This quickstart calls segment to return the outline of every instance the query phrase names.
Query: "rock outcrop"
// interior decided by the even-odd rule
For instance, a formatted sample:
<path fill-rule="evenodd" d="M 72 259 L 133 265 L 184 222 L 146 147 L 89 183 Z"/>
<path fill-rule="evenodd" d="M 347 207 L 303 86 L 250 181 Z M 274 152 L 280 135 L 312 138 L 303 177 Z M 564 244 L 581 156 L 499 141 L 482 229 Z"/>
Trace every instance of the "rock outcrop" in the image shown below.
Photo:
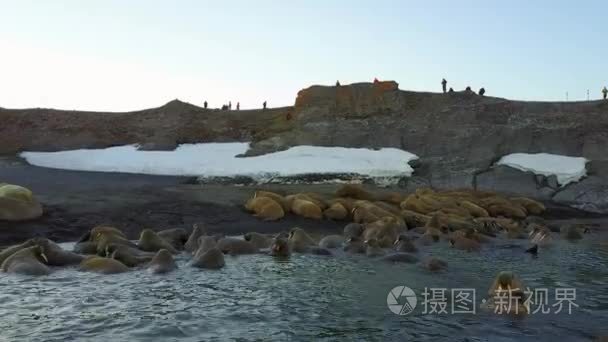
<path fill-rule="evenodd" d="M 173 101 L 162 107 L 132 113 L 103 113 L 60 111 L 43 109 L 16 110 L 0 109 L 0 154 L 12 154 L 24 150 L 48 151 L 81 148 L 96 148 L 135 143 L 140 143 L 144 149 L 166 149 L 181 143 L 216 141 L 254 141 L 246 155 L 257 155 L 300 145 L 359 147 L 397 147 L 420 156 L 413 177 L 402 184 L 406 188 L 428 185 L 439 188 L 475 187 L 516 192 L 535 198 L 550 199 L 595 212 L 608 212 L 608 203 L 604 203 L 607 194 L 608 181 L 597 172 L 590 170 L 588 178 L 564 188 L 557 188 L 555 182 L 518 171 L 492 167 L 495 162 L 504 155 L 517 152 L 532 153 L 542 152 L 585 157 L 595 166 L 608 162 L 608 157 L 603 150 L 608 144 L 608 101 L 568 102 L 524 102 L 477 95 L 472 92 L 457 92 L 445 94 L 402 91 L 394 81 L 336 86 L 313 86 L 299 91 L 294 107 L 263 110 L 239 111 L 206 110 L 183 102 Z"/>

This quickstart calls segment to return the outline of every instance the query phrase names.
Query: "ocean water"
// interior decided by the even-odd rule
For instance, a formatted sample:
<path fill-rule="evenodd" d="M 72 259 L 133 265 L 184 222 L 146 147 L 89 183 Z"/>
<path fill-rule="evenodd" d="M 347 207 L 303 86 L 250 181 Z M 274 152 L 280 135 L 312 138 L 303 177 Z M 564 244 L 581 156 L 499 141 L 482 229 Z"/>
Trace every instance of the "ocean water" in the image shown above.
<path fill-rule="evenodd" d="M 264 340 L 291 341 L 341 340 L 382 341 L 587 341 L 600 334 L 608 334 L 608 248 L 589 238 L 577 243 L 559 241 L 551 248 L 541 250 L 537 259 L 523 252 L 525 245 L 514 240 L 487 245 L 480 253 L 468 253 L 452 249 L 442 242 L 419 252 L 421 258 L 432 254 L 449 262 L 447 271 L 432 273 L 416 264 L 391 264 L 363 256 L 338 253 L 334 256 L 294 255 L 285 261 L 265 255 L 226 257 L 226 267 L 215 271 L 192 268 L 188 264 L 189 256 L 183 254 L 177 257 L 179 269 L 166 275 L 151 275 L 143 269 L 116 275 L 102 275 L 78 272 L 75 268 L 56 268 L 50 276 L 34 277 L 0 274 L 0 341 L 260 341 Z M 556 288 L 576 288 L 576 298 L 570 315 L 565 305 L 561 314 L 556 314 L 557 307 L 550 307 L 549 314 L 499 315 L 490 310 L 480 308 L 495 275 L 503 269 L 517 272 L 525 286 L 549 289 L 548 306 L 556 303 L 554 292 Z M 387 305 L 388 293 L 396 286 L 407 286 L 417 294 L 417 307 L 408 315 L 393 314 Z M 451 313 L 451 288 L 475 289 L 476 313 Z M 425 288 L 446 288 L 448 313 L 425 313 L 422 294 Z"/>

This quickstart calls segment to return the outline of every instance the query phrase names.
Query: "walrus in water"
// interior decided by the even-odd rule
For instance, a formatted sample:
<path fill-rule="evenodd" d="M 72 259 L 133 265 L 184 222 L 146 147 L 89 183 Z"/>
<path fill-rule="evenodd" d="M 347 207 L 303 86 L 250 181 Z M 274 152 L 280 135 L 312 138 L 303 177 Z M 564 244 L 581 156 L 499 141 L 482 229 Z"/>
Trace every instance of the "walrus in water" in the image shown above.
<path fill-rule="evenodd" d="M 137 245 L 130 241 L 125 238 L 116 235 L 110 234 L 100 234 L 96 241 L 97 243 L 96 249 L 97 247 L 97 255 L 104 256 L 106 252 L 106 247 L 113 244 L 118 244 L 126 246 L 133 248 L 137 248 Z"/>
<path fill-rule="evenodd" d="M 345 240 L 343 235 L 329 235 L 322 238 L 319 243 L 319 247 L 329 249 L 341 248 L 343 245 Z"/>
<path fill-rule="evenodd" d="M 429 257 L 422 262 L 421 265 L 423 267 L 429 271 L 433 272 L 437 272 L 445 269 L 448 265 L 448 263 L 441 259 L 434 257 Z"/>
<path fill-rule="evenodd" d="M 75 244 L 72 250 L 72 252 L 79 254 L 90 255 L 98 254 L 97 253 L 97 243 L 95 242 L 89 241 L 85 241 L 83 242 L 79 242 Z"/>
<path fill-rule="evenodd" d="M 214 247 L 204 252 L 197 252 L 191 261 L 190 265 L 194 267 L 210 269 L 219 269 L 225 266 L 225 261 L 223 253 L 218 248 Z"/>
<path fill-rule="evenodd" d="M 236 238 L 226 237 L 219 240 L 216 246 L 219 250 L 225 254 L 235 255 L 248 254 L 254 254 L 260 252 L 251 242 Z"/>
<path fill-rule="evenodd" d="M 525 297 L 524 288 L 518 277 L 513 272 L 505 271 L 501 271 L 495 278 L 488 291 L 488 295 L 490 299 L 486 304 L 487 308 L 496 309 L 496 305 L 500 305 L 501 307 L 499 312 L 513 314 L 528 314 L 528 309 L 524 304 L 526 299 Z M 497 302 L 500 299 L 505 299 Z"/>
<path fill-rule="evenodd" d="M 173 254 L 177 254 L 178 252 L 171 244 L 160 237 L 153 231 L 149 229 L 145 229 L 141 232 L 139 240 L 137 244 L 138 248 L 144 251 L 153 252 L 157 252 L 162 249 L 166 249 Z"/>
<path fill-rule="evenodd" d="M 274 240 L 271 246 L 270 251 L 270 255 L 277 257 L 289 257 L 291 254 L 291 252 L 287 239 L 281 236 L 277 236 Z"/>
<path fill-rule="evenodd" d="M 401 234 L 395 242 L 394 245 L 394 249 L 396 252 L 413 253 L 417 252 L 419 250 L 415 246 L 412 241 L 408 236 Z"/>
<path fill-rule="evenodd" d="M 397 253 L 393 253 L 385 255 L 380 258 L 381 261 L 390 262 L 412 263 L 417 263 L 419 259 L 415 256 L 411 254 L 407 253 L 399 252 L 395 252 Z"/>
<path fill-rule="evenodd" d="M 47 259 L 46 264 L 53 266 L 62 266 L 75 265 L 80 263 L 84 258 L 84 256 L 68 251 L 64 250 L 58 245 L 54 242 L 48 239 L 39 237 L 33 239 L 36 244 L 43 247 L 44 253 Z"/>
<path fill-rule="evenodd" d="M 146 252 L 142 253 L 137 250 L 130 248 L 126 246 L 118 245 L 111 245 L 106 248 L 106 257 L 114 259 L 120 262 L 129 267 L 136 267 L 144 263 L 149 262 L 153 258 L 154 254 Z"/>
<path fill-rule="evenodd" d="M 156 254 L 147 266 L 148 272 L 155 274 L 161 274 L 170 272 L 177 268 L 175 261 L 171 253 L 164 249 L 160 249 Z"/>
<path fill-rule="evenodd" d="M 101 235 L 111 235 L 118 236 L 122 238 L 127 239 L 124 233 L 118 229 L 110 226 L 101 225 L 103 226 L 97 226 L 93 228 L 79 239 L 78 242 L 93 241 L 97 241 Z"/>
<path fill-rule="evenodd" d="M 4 272 L 28 275 L 47 275 L 51 273 L 50 269 L 44 264 L 48 261 L 42 246 L 36 245 L 30 247 L 24 248 L 11 255 L 4 261 L 0 267 Z"/>
<path fill-rule="evenodd" d="M 184 250 L 184 245 L 187 241 L 189 237 L 188 233 L 185 229 L 181 228 L 175 228 L 171 229 L 164 230 L 157 232 L 157 235 L 164 240 L 171 244 L 174 249 L 179 250 Z"/>
<path fill-rule="evenodd" d="M 198 249 L 193 253 L 191 254 L 203 253 L 211 249 L 212 248 L 216 248 L 217 246 L 217 242 L 221 239 L 217 239 L 214 237 L 205 235 L 198 238 Z"/>
<path fill-rule="evenodd" d="M 346 239 L 353 237 L 360 237 L 365 229 L 365 228 L 362 224 L 358 223 L 350 223 L 345 226 L 343 234 L 344 235 Z"/>
<path fill-rule="evenodd" d="M 349 237 L 351 238 L 347 239 L 344 245 L 343 250 L 346 252 L 356 254 L 362 254 L 366 253 L 366 246 L 362 240 L 358 237 Z"/>
<path fill-rule="evenodd" d="M 313 239 L 302 229 L 298 227 L 294 227 L 296 228 L 291 229 L 289 234 L 288 241 L 291 251 L 298 253 L 303 253 L 311 247 L 317 245 Z"/>
<path fill-rule="evenodd" d="M 244 240 L 249 242 L 253 244 L 256 248 L 261 249 L 269 248 L 272 243 L 272 239 L 266 235 L 255 232 L 249 232 L 244 235 Z"/>
<path fill-rule="evenodd" d="M 379 241 L 374 238 L 370 238 L 364 242 L 366 246 L 366 256 L 371 257 L 375 257 L 384 256 L 387 252 L 381 247 Z"/>
<path fill-rule="evenodd" d="M 20 244 L 11 246 L 6 248 L 0 252 L 0 265 L 9 257 L 19 251 L 26 248 L 31 247 L 36 245 L 36 244 L 33 239 L 30 239 Z"/>
<path fill-rule="evenodd" d="M 115 259 L 105 258 L 97 256 L 88 256 L 80 263 L 79 268 L 80 271 L 100 273 L 103 274 L 113 274 L 126 272 L 130 271 L 128 267 Z"/>
<path fill-rule="evenodd" d="M 194 253 L 197 251 L 198 247 L 198 239 L 202 236 L 206 234 L 206 230 L 204 226 L 205 225 L 193 224 L 193 230 L 184 246 L 184 247 L 187 252 Z"/>

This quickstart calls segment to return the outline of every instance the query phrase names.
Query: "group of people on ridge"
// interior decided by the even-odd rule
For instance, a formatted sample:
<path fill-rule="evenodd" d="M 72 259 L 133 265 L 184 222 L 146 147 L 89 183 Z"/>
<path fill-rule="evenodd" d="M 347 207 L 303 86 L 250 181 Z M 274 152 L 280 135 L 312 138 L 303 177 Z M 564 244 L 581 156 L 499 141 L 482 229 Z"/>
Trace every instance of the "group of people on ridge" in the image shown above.
<path fill-rule="evenodd" d="M 221 110 L 232 110 L 232 104 L 230 100 L 229 102 L 226 106 L 226 104 L 222 105 Z M 206 109 L 208 109 L 208 102 L 205 100 L 203 104 L 203 108 Z M 240 102 L 237 102 L 236 106 L 236 110 L 239 111 L 240 109 Z M 263 109 L 266 109 L 267 107 L 267 103 L 265 100 L 263 103 Z"/>
<path fill-rule="evenodd" d="M 441 81 L 443 93 L 449 92 L 450 93 L 454 92 L 453 88 L 450 87 L 449 90 L 445 90 L 447 89 L 447 81 L 445 78 Z M 484 87 L 480 88 L 478 93 L 480 96 L 484 96 L 485 92 L 486 92 Z M 469 86 L 467 86 L 465 90 L 467 92 L 472 92 L 471 87 Z"/>

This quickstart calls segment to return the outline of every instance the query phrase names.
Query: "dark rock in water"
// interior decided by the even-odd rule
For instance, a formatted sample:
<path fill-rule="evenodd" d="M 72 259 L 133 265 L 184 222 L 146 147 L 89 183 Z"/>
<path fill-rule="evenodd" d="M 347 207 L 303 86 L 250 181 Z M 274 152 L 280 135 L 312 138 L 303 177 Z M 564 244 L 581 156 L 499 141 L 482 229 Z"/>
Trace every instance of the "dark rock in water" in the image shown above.
<path fill-rule="evenodd" d="M 534 255 L 532 256 L 536 256 L 538 253 L 538 246 L 536 243 L 535 245 L 527 249 L 525 252 Z"/>
<path fill-rule="evenodd" d="M 380 260 L 390 262 L 395 262 L 412 263 L 416 263 L 420 260 L 417 257 L 411 254 L 407 253 L 394 253 L 381 257 Z"/>
<path fill-rule="evenodd" d="M 600 177 L 594 176 L 590 176 L 577 183 L 570 184 L 565 188 L 557 193 L 553 198 L 555 202 L 573 207 L 582 210 L 595 213 L 604 214 L 608 213 L 608 182 Z"/>
<path fill-rule="evenodd" d="M 252 185 L 257 183 L 252 177 L 246 176 L 225 177 L 221 177 L 200 177 L 195 181 L 199 184 L 206 184 L 227 185 Z"/>

